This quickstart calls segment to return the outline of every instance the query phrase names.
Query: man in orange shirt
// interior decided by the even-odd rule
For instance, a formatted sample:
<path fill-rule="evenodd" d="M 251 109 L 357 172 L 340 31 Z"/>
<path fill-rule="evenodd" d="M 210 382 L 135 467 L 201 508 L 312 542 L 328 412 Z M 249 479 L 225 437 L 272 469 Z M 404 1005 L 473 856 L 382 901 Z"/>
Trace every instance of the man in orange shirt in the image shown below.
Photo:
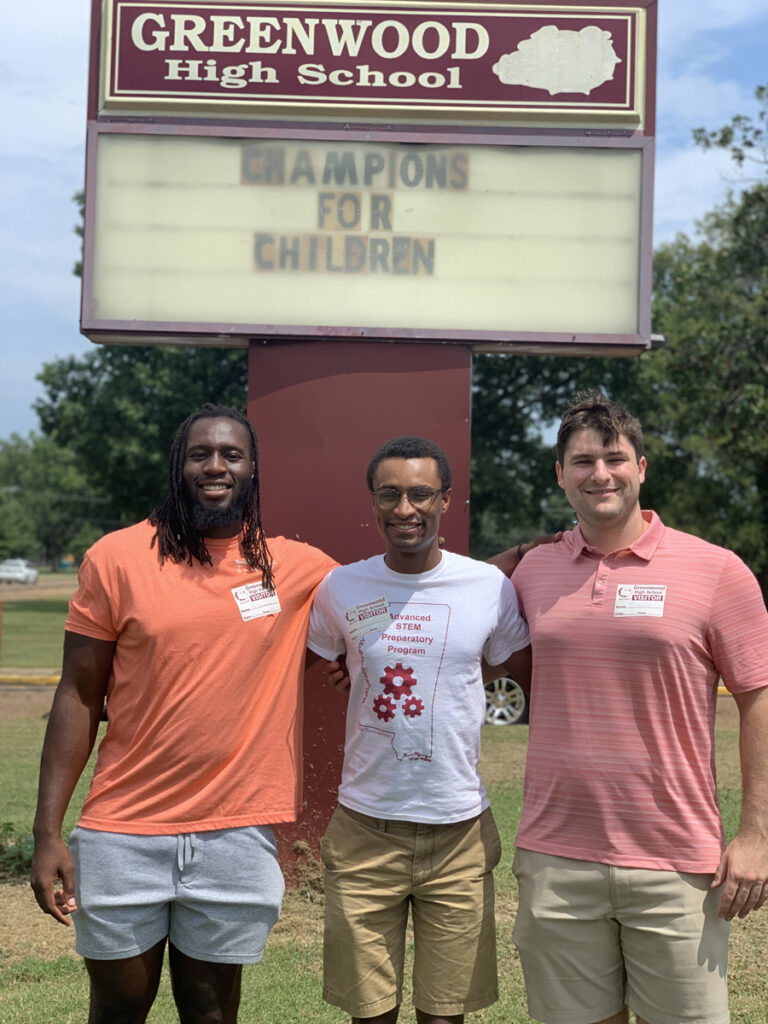
<path fill-rule="evenodd" d="M 63 925 L 75 920 L 78 951 L 84 956 L 90 980 L 90 1024 L 138 1024 L 145 1020 L 157 992 L 166 942 L 176 1003 L 182 1024 L 237 1020 L 242 964 L 260 960 L 268 933 L 279 913 L 283 888 L 271 825 L 295 819 L 300 802 L 300 686 L 305 664 L 307 627 L 313 591 L 335 562 L 321 551 L 281 537 L 265 539 L 260 513 L 257 441 L 248 420 L 235 410 L 207 404 L 182 423 L 171 452 L 169 497 L 143 522 L 105 536 L 87 552 L 67 620 L 62 675 L 53 703 L 42 756 L 31 883 L 40 907 Z M 105 698 L 110 722 L 100 746 L 92 785 L 68 847 L 60 837 L 64 812 L 93 747 Z"/>

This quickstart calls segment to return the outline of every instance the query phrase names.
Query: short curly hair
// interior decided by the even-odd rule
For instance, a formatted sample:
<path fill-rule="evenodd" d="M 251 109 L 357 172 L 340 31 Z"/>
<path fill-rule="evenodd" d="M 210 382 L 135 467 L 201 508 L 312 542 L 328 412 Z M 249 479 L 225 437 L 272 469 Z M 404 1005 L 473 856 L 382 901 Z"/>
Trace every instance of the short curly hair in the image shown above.
<path fill-rule="evenodd" d="M 404 459 L 432 458 L 435 462 L 441 483 L 441 489 L 444 491 L 450 488 L 452 483 L 452 471 L 447 457 L 442 449 L 434 442 L 426 438 L 415 435 L 405 435 L 387 440 L 373 455 L 367 469 L 367 484 L 369 491 L 373 492 L 373 477 L 380 463 L 385 460 L 393 458 Z"/>
<path fill-rule="evenodd" d="M 569 441 L 574 434 L 585 429 L 594 430 L 601 438 L 605 445 L 615 441 L 620 436 L 626 437 L 632 446 L 638 460 L 644 455 L 644 444 L 641 423 L 620 405 L 598 391 L 590 391 L 577 396 L 573 403 L 564 414 L 558 432 L 556 445 L 557 459 L 562 466 Z"/>

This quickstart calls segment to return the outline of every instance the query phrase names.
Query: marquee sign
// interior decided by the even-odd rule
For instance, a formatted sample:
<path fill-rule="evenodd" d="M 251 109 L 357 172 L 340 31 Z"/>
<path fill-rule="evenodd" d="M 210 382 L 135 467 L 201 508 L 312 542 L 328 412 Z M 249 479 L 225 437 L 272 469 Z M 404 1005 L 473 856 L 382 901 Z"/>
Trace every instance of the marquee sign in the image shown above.
<path fill-rule="evenodd" d="M 574 341 L 578 335 L 643 337 L 640 197 L 651 175 L 650 142 L 625 140 L 624 147 L 551 145 L 532 137 L 513 146 L 306 139 L 202 137 L 189 132 L 147 135 L 110 128 L 101 130 L 96 173 L 89 187 L 96 200 L 91 232 L 97 258 L 92 272 L 88 329 L 113 336 L 131 329 L 158 332 L 172 324 L 191 341 L 215 338 L 219 344 L 243 344 L 249 336 L 410 338 L 485 341 L 548 335 L 550 341 Z"/>
<path fill-rule="evenodd" d="M 96 341 L 246 346 L 252 338 L 409 340 L 469 344 L 477 349 L 630 354 L 650 345 L 651 238 L 656 0 L 507 2 L 450 0 L 93 0 L 93 22 L 84 237 L 81 331 Z"/>
<path fill-rule="evenodd" d="M 148 0 L 109 0 L 102 105 L 105 111 L 136 109 L 260 112 L 309 115 L 384 110 L 451 113 L 455 116 L 589 118 L 638 125 L 643 119 L 645 12 L 641 6 L 604 5 L 588 10 L 558 4 L 377 3 L 280 3 L 152 2 Z"/>

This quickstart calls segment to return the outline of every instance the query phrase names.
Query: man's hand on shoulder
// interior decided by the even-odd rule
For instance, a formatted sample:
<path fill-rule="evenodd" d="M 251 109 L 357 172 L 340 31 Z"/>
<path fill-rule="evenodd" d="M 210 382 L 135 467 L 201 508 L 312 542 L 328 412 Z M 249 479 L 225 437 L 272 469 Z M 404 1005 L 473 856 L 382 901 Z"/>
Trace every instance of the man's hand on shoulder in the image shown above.
<path fill-rule="evenodd" d="M 327 681 L 340 693 L 347 693 L 350 688 L 350 680 L 346 666 L 346 659 L 345 655 L 340 655 L 335 661 L 324 661 L 321 666 L 321 670 Z"/>
<path fill-rule="evenodd" d="M 555 543 L 561 540 L 564 532 L 560 531 L 554 534 L 541 535 L 528 542 L 522 543 L 497 554 L 487 559 L 488 563 L 497 566 L 506 576 L 511 576 L 526 553 L 538 545 Z"/>

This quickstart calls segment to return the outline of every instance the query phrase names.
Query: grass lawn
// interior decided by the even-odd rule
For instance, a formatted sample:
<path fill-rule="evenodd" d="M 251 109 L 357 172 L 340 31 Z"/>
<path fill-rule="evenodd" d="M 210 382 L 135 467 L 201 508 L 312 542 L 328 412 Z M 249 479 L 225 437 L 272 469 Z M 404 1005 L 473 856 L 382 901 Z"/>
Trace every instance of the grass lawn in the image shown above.
<path fill-rule="evenodd" d="M 64 627 L 69 602 L 67 597 L 43 595 L 23 598 L 5 597 L 0 593 L 2 604 L 2 636 L 0 646 L 0 667 L 45 668 L 60 668 L 61 664 Z"/>
<path fill-rule="evenodd" d="M 25 884 L 0 884 L 0 1019 L 7 1024 L 80 1024 L 87 1018 L 87 981 L 82 963 L 73 953 L 71 929 L 65 929 L 42 916 Z M 282 918 L 272 933 L 262 964 L 244 969 L 241 1021 L 245 1024 L 346 1024 L 348 1017 L 321 1002 L 322 901 L 288 893 Z M 522 805 L 522 772 L 527 741 L 527 727 L 484 729 L 482 767 L 505 852 L 496 872 L 500 999 L 495 1006 L 467 1018 L 468 1024 L 522 1024 L 528 1020 L 521 971 L 511 936 L 516 906 L 516 887 L 512 872 L 513 840 Z M 43 695 L 37 692 L 35 710 L 8 718 L 3 713 L 4 704 L 10 704 L 0 686 L 0 740 L 5 755 L 0 761 L 1 821 L 11 821 L 17 833 L 30 830 L 35 798 L 37 765 L 45 722 L 40 712 Z M 732 926 L 730 982 L 732 1024 L 765 1024 L 768 1019 L 768 987 L 764 959 L 768 936 L 768 911 L 764 910 Z M 740 804 L 738 792 L 738 732 L 731 705 L 724 705 L 724 720 L 718 727 L 718 773 L 723 782 L 721 797 L 729 835 L 737 828 Z M 176 1024 L 177 1018 L 166 973 L 149 1024 Z M 82 782 L 75 796 L 67 827 L 72 824 L 86 787 Z M 414 1018 L 406 995 L 401 1024 L 411 1024 Z"/>

